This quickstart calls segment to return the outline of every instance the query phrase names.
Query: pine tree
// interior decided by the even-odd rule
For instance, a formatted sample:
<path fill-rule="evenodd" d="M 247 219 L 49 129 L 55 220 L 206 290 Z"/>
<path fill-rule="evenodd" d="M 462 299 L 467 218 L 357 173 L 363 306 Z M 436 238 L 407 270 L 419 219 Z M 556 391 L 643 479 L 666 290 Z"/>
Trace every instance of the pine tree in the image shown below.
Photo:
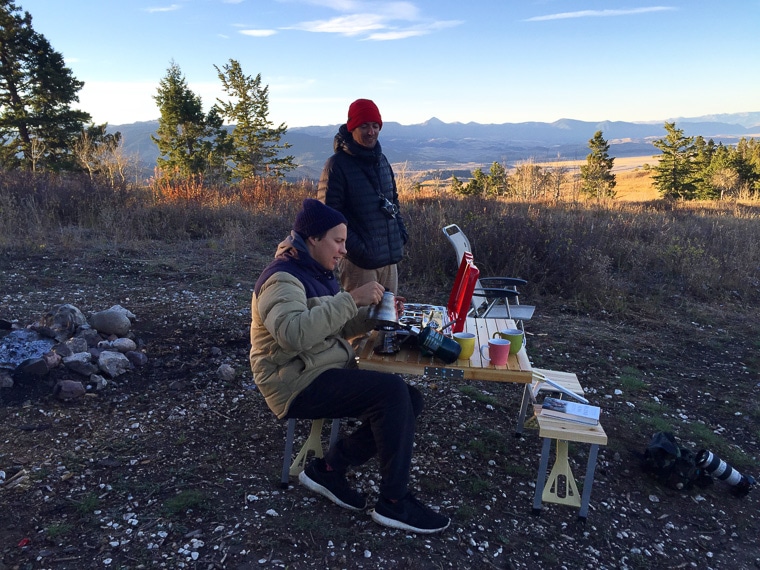
<path fill-rule="evenodd" d="M 465 187 L 463 183 L 458 179 L 456 175 L 452 175 L 450 185 L 450 189 L 452 193 L 461 195 L 465 195 Z"/>
<path fill-rule="evenodd" d="M 716 166 L 714 163 L 715 154 L 718 149 L 713 140 L 706 141 L 702 135 L 694 137 L 694 150 L 695 154 L 694 158 L 695 180 L 695 195 L 701 199 L 712 199 L 718 197 L 718 193 L 712 182 L 714 171 Z"/>
<path fill-rule="evenodd" d="M 71 104 L 79 102 L 78 93 L 84 84 L 74 78 L 70 69 L 65 66 L 63 56 L 54 50 L 44 36 L 34 31 L 30 13 L 24 12 L 10 0 L 0 0 L 0 164 L 7 168 L 63 170 L 75 168 L 76 162 L 71 149 L 91 116 L 87 112 L 72 109 Z"/>
<path fill-rule="evenodd" d="M 261 75 L 252 78 L 244 74 L 239 63 L 232 59 L 221 70 L 215 66 L 226 93 L 230 98 L 229 102 L 217 99 L 218 112 L 233 125 L 231 151 L 230 159 L 233 164 L 232 174 L 234 179 L 241 180 L 264 176 L 281 178 L 285 173 L 296 168 L 293 156 L 281 156 L 279 151 L 289 149 L 291 144 L 280 144 L 280 139 L 286 134 L 287 129 L 284 123 L 275 128 L 269 119 L 268 94 L 268 86 L 262 86 Z"/>
<path fill-rule="evenodd" d="M 735 149 L 736 159 L 736 165 L 739 176 L 739 185 L 749 194 L 757 196 L 760 192 L 760 144 L 758 144 L 758 139 L 753 138 L 747 139 L 743 136 L 737 144 Z"/>
<path fill-rule="evenodd" d="M 472 179 L 463 187 L 463 194 L 471 196 L 481 196 L 485 194 L 488 184 L 488 177 L 483 172 L 481 168 L 476 168 L 472 173 Z"/>
<path fill-rule="evenodd" d="M 491 166 L 487 180 L 486 190 L 486 194 L 495 196 L 506 195 L 509 189 L 508 174 L 506 169 L 503 164 L 494 161 Z"/>
<path fill-rule="evenodd" d="M 674 199 L 694 199 L 697 195 L 699 177 L 697 172 L 696 157 L 696 150 L 694 146 L 694 138 L 685 136 L 682 129 L 677 129 L 675 122 L 665 122 L 664 127 L 668 134 L 664 139 L 659 139 L 653 142 L 654 146 L 662 151 L 659 162 L 653 169 L 653 176 L 654 184 L 663 198 Z"/>
<path fill-rule="evenodd" d="M 587 163 L 580 166 L 581 178 L 581 191 L 588 195 L 599 199 L 604 197 L 615 198 L 616 175 L 611 172 L 614 164 L 614 158 L 608 157 L 609 145 L 602 135 L 602 131 L 598 130 L 588 142 L 588 146 L 591 152 L 587 157 Z"/>
<path fill-rule="evenodd" d="M 227 133 L 223 126 L 223 121 L 216 108 L 212 108 L 206 115 L 203 111 L 201 98 L 190 90 L 179 66 L 172 61 L 166 75 L 160 82 L 155 99 L 160 111 L 159 125 L 155 135 L 150 136 L 157 145 L 160 153 L 157 163 L 164 177 L 185 178 L 197 175 L 209 175 L 222 178 L 226 177 L 225 156 L 229 151 Z"/>

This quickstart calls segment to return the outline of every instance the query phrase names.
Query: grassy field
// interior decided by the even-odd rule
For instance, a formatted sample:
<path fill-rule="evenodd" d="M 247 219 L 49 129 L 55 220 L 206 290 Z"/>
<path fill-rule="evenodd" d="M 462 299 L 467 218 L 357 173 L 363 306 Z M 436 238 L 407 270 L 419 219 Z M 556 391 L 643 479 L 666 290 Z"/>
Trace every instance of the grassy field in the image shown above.
<path fill-rule="evenodd" d="M 612 171 L 616 176 L 617 184 L 615 189 L 617 193 L 616 199 L 624 201 L 637 202 L 654 200 L 658 198 L 658 192 L 652 185 L 651 173 L 643 168 L 645 164 L 654 165 L 658 161 L 650 155 L 631 157 L 616 157 Z M 562 167 L 567 168 L 569 173 L 576 174 L 580 172 L 580 166 L 586 164 L 586 159 L 569 161 L 559 161 L 544 163 L 539 163 L 542 167 L 553 168 Z M 571 194 L 569 188 L 566 193 Z M 568 189 L 571 184 L 567 183 Z"/>
<path fill-rule="evenodd" d="M 645 201 L 654 200 L 659 197 L 657 190 L 653 187 L 650 172 L 638 169 L 640 170 L 621 171 L 617 173 L 617 183 L 616 188 L 617 194 L 616 199 L 626 201 Z"/>

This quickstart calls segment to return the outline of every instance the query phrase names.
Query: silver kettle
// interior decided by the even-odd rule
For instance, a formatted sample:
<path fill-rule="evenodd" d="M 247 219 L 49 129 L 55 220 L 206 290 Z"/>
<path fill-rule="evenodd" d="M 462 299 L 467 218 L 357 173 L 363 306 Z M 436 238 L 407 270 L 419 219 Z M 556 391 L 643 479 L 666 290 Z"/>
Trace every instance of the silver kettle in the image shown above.
<path fill-rule="evenodd" d="M 372 306 L 368 314 L 369 318 L 377 320 L 382 324 L 398 324 L 398 318 L 396 309 L 395 296 L 392 291 L 386 290 L 383 294 L 381 301 L 377 304 Z"/>

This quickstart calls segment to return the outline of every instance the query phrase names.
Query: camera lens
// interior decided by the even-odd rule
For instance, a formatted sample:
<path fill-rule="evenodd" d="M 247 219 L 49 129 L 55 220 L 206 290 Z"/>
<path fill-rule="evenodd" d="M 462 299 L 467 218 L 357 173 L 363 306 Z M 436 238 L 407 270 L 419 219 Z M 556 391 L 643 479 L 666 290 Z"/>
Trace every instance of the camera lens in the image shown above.
<path fill-rule="evenodd" d="M 399 209 L 397 205 L 391 202 L 391 201 L 384 197 L 381 203 L 380 209 L 390 218 L 394 218 L 399 212 Z"/>

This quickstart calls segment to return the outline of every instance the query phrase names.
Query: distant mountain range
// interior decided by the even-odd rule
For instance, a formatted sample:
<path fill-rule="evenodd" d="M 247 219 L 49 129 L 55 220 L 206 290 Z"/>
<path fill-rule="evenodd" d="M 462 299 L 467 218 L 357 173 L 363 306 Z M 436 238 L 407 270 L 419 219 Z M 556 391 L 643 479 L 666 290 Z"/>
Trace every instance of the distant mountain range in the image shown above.
<path fill-rule="evenodd" d="M 380 139 L 384 153 L 393 164 L 404 163 L 407 171 L 468 172 L 478 167 L 489 168 L 494 161 L 510 166 L 529 159 L 540 161 L 584 159 L 589 154 L 588 142 L 599 129 L 610 144 L 610 155 L 616 157 L 646 156 L 658 154 L 651 141 L 665 137 L 664 120 L 641 123 L 614 121 L 591 122 L 563 119 L 551 123 L 535 122 L 492 124 L 466 123 L 446 123 L 434 118 L 420 124 L 407 125 L 391 122 L 384 123 Z M 291 175 L 293 179 L 317 179 L 325 160 L 333 153 L 333 139 L 340 125 L 291 127 L 281 141 L 293 145 L 287 153 L 294 156 L 299 169 Z M 689 118 L 669 119 L 688 136 L 700 136 L 725 144 L 734 144 L 741 138 L 760 138 L 760 111 Z M 108 126 L 108 132 L 121 131 L 126 153 L 137 155 L 148 170 L 152 170 L 159 152 L 151 139 L 158 126 L 158 121 Z"/>

